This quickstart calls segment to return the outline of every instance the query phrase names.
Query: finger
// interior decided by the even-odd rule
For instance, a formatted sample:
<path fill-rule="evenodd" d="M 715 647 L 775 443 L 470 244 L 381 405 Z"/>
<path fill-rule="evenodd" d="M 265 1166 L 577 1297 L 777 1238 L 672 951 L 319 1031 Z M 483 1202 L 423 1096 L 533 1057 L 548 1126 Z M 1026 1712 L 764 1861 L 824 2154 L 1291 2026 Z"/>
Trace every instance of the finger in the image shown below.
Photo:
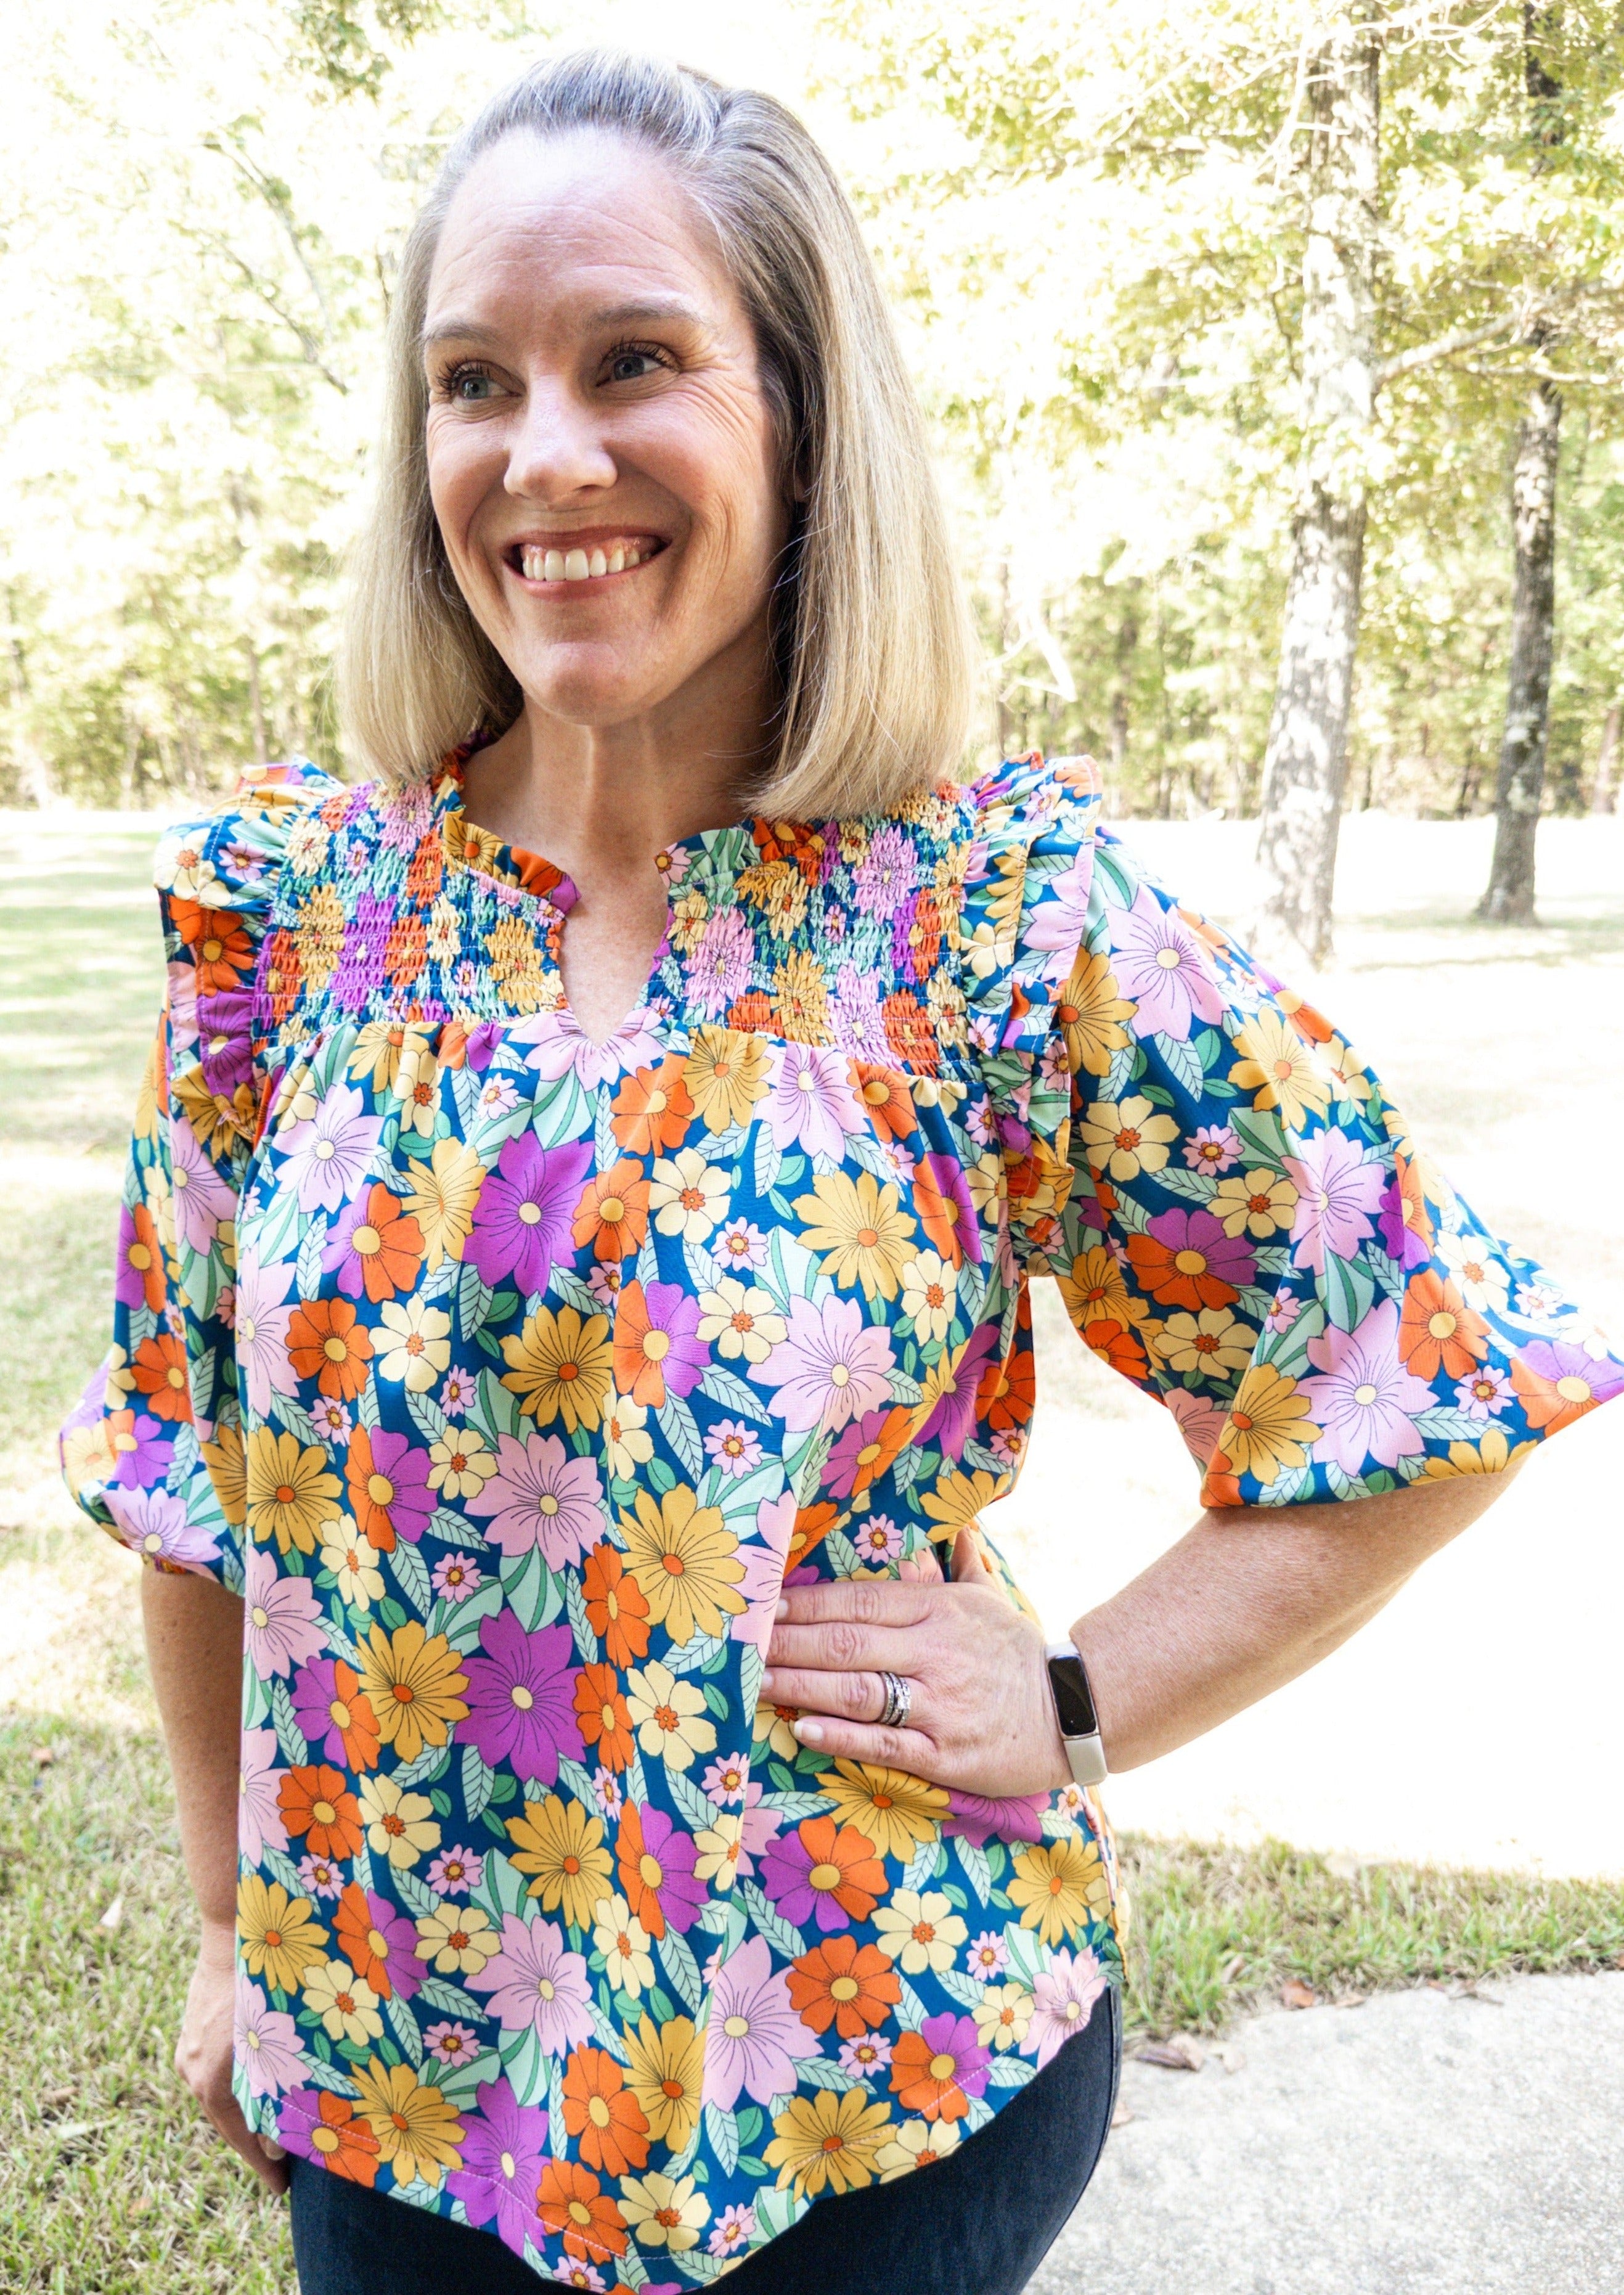
<path fill-rule="evenodd" d="M 271 2139 L 262 2139 L 250 2131 L 238 2104 L 228 2090 L 224 2100 L 215 2097 L 204 2100 L 204 2110 L 217 2133 L 240 2156 L 271 2193 L 280 2195 L 288 2189 L 290 2176 L 284 2151 Z"/>
<path fill-rule="evenodd" d="M 904 1627 L 923 1621 L 941 1590 L 933 1585 L 885 1580 L 842 1580 L 785 1588 L 777 1607 L 777 1619 L 800 1624 L 843 1621 L 867 1627 Z"/>
<path fill-rule="evenodd" d="M 789 1621 L 775 1624 L 766 1654 L 768 1664 L 833 1672 L 891 1670 L 909 1674 L 920 1669 L 928 1638 L 917 1628 L 867 1628 L 842 1620 L 826 1623 L 803 1624 Z"/>
<path fill-rule="evenodd" d="M 993 1573 L 987 1564 L 975 1525 L 967 1522 L 959 1530 L 953 1548 L 951 1576 L 954 1583 L 960 1585 L 976 1583 L 992 1585 L 996 1583 Z"/>
<path fill-rule="evenodd" d="M 930 1778 L 939 1752 L 932 1737 L 916 1727 L 894 1728 L 820 1716 L 804 1715 L 793 1725 L 796 1736 L 803 1743 L 832 1758 L 845 1758 Z"/>
<path fill-rule="evenodd" d="M 763 1677 L 763 1692 L 775 1703 L 818 1715 L 837 1715 L 860 1722 L 877 1722 L 885 1708 L 885 1688 L 877 1672 L 864 1670 L 844 1672 L 776 1668 Z"/>
<path fill-rule="evenodd" d="M 940 1584 L 944 1575 L 941 1561 L 934 1546 L 925 1545 L 913 1555 L 906 1557 L 899 1564 L 899 1578 L 904 1581 Z"/>

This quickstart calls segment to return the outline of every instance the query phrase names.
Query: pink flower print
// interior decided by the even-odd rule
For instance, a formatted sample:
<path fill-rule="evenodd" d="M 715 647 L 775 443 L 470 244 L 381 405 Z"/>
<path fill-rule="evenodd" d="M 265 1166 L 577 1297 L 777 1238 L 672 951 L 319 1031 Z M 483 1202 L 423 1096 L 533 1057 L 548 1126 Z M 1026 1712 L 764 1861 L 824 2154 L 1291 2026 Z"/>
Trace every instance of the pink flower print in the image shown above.
<path fill-rule="evenodd" d="M 557 1571 L 580 1563 L 583 1549 L 600 1540 L 607 1527 L 599 1471 L 592 1460 L 575 1458 L 558 1437 L 533 1433 L 523 1442 L 505 1433 L 498 1439 L 498 1471 L 466 1505 L 469 1515 L 489 1518 L 487 1535 L 509 1557 L 524 1554 L 539 1545 L 550 1568 Z"/>
<path fill-rule="evenodd" d="M 461 2166 L 447 2176 L 446 2189 L 465 2206 L 469 2223 L 480 2227 L 494 2224 L 499 2236 L 514 2252 L 521 2252 L 526 2239 L 538 2247 L 544 2237 L 535 2210 L 535 2194 L 547 2153 L 548 2114 L 543 2108 L 520 2104 L 505 2074 L 480 2091 L 480 2111 L 465 2121 Z"/>
<path fill-rule="evenodd" d="M 295 1188 L 301 1210 L 307 1213 L 320 1208 L 332 1213 L 351 1198 L 368 1173 L 382 1127 L 382 1118 L 368 1115 L 362 1091 L 343 1084 L 331 1088 L 311 1117 L 301 1121 L 273 1142 L 285 1157 L 281 1179 Z"/>
<path fill-rule="evenodd" d="M 1138 1000 L 1135 1031 L 1146 1034 L 1158 1032 L 1181 1042 L 1187 1039 L 1196 1018 L 1210 1023 L 1222 1019 L 1226 1007 L 1209 950 L 1173 909 L 1163 906 L 1147 885 L 1140 885 L 1130 910 L 1110 911 L 1113 968 L 1122 994 Z"/>
<path fill-rule="evenodd" d="M 705 2102 L 731 2111 L 742 2089 L 761 2104 L 794 2089 L 797 2083 L 796 2050 L 804 2045 L 805 2032 L 790 2003 L 785 1972 L 772 1971 L 771 1948 L 761 1936 L 751 1936 L 722 1963 L 714 1981 L 706 2040 L 703 2092 Z"/>
<path fill-rule="evenodd" d="M 747 987 L 755 957 L 755 938 L 743 915 L 736 907 L 714 911 L 707 920 L 688 967 L 689 991 L 696 1005 L 707 1019 L 717 1020 Z"/>
<path fill-rule="evenodd" d="M 442 1383 L 437 1399 L 442 1411 L 449 1418 L 461 1418 L 477 1400 L 477 1383 L 474 1374 L 463 1367 L 453 1365 Z"/>
<path fill-rule="evenodd" d="M 250 1550 L 245 1563 L 245 1643 L 255 1669 L 261 1677 L 289 1675 L 293 1666 L 322 1652 L 326 1646 L 322 1615 L 311 1582 L 304 1577 L 279 1577 L 273 1556 L 262 1548 Z"/>
<path fill-rule="evenodd" d="M 1399 1305 L 1389 1298 L 1375 1304 L 1351 1335 L 1331 1328 L 1307 1343 L 1307 1354 L 1320 1374 L 1302 1380 L 1313 1416 L 1323 1430 L 1313 1456 L 1334 1461 L 1349 1475 L 1359 1475 L 1372 1463 L 1391 1469 L 1400 1458 L 1420 1454 L 1426 1445 L 1413 1422 L 1416 1416 L 1434 1407 L 1431 1387 L 1403 1368 L 1398 1357 Z"/>
<path fill-rule="evenodd" d="M 250 1243 L 242 1247 L 238 1265 L 234 1315 L 234 1352 L 249 1409 L 262 1419 L 269 1411 L 272 1393 L 292 1394 L 297 1383 L 287 1352 L 286 1335 L 293 1308 L 286 1303 L 296 1269 L 291 1260 L 262 1266 L 256 1246 Z"/>
<path fill-rule="evenodd" d="M 651 1025 L 653 1015 L 647 1007 L 632 1011 L 610 1037 L 600 1045 L 585 1033 L 567 1004 L 514 1023 L 509 1033 L 510 1042 L 531 1047 L 526 1054 L 526 1064 L 546 1080 L 556 1081 L 573 1070 L 583 1090 L 590 1092 L 641 1065 L 653 1065 L 660 1057 L 661 1046 Z"/>
<path fill-rule="evenodd" d="M 208 1564 L 218 1559 L 220 1548 L 213 1532 L 192 1522 L 183 1500 L 161 1490 L 127 1491 L 115 1484 L 106 1487 L 103 1501 L 125 1543 L 149 1562 L 164 1561 L 197 1574 L 210 1574 Z"/>
<path fill-rule="evenodd" d="M 1224 1172 L 1238 1160 L 1241 1153 L 1240 1142 L 1229 1125 L 1203 1125 L 1186 1140 L 1183 1150 L 1186 1164 L 1191 1169 L 1215 1174 Z"/>
<path fill-rule="evenodd" d="M 208 1091 L 230 1101 L 241 1085 L 252 1082 L 253 1000 L 249 992 L 222 992 L 198 1000 L 197 1013 L 201 1072 Z"/>
<path fill-rule="evenodd" d="M 1068 866 L 1039 889 L 1035 906 L 1022 935 L 1026 948 L 1048 953 L 1042 976 L 1050 980 L 1064 980 L 1069 973 L 1088 924 L 1093 871 L 1092 845 L 1085 845 Z"/>
<path fill-rule="evenodd" d="M 707 2252 L 714 2257 L 723 2258 L 743 2251 L 755 2237 L 756 2224 L 755 2209 L 747 2204 L 732 2203 L 726 2208 L 711 2232 L 707 2243 Z"/>
<path fill-rule="evenodd" d="M 213 1243 L 222 1223 L 234 1219 L 238 1202 L 234 1190 L 223 1177 L 185 1117 L 170 1120 L 168 1127 L 175 1221 L 178 1238 L 191 1251 L 204 1254 Z"/>
<path fill-rule="evenodd" d="M 762 1463 L 763 1452 L 760 1440 L 753 1428 L 745 1423 L 724 1419 L 707 1430 L 704 1439 L 705 1451 L 724 1476 L 735 1480 L 742 1478 Z"/>
<path fill-rule="evenodd" d="M 836 1432 L 854 1417 L 891 1400 L 888 1376 L 895 1359 L 886 1331 L 866 1326 L 859 1302 L 831 1295 L 819 1307 L 799 1295 L 790 1302 L 788 1333 L 749 1374 L 755 1383 L 778 1390 L 771 1408 L 794 1433 L 818 1427 Z"/>
<path fill-rule="evenodd" d="M 732 1621 L 730 1638 L 755 1644 L 764 1654 L 772 1629 L 797 1509 L 793 1492 L 785 1491 L 779 1497 L 759 1503 L 756 1514 L 756 1538 L 739 1544 L 737 1556 L 745 1572 L 739 1589 L 747 1606 Z"/>
<path fill-rule="evenodd" d="M 461 1847 L 454 1847 L 446 1850 L 430 1864 L 428 1873 L 428 1885 L 437 1894 L 447 1897 L 460 1897 L 480 1886 L 483 1879 L 485 1860 L 482 1855 Z"/>
<path fill-rule="evenodd" d="M 759 1862 L 779 1833 L 782 1820 L 779 1811 L 761 1806 L 765 1787 L 760 1779 L 751 1778 L 746 1785 L 740 1843 L 736 1862 L 737 1877 L 752 1878 Z"/>
<path fill-rule="evenodd" d="M 431 1572 L 431 1584 L 436 1594 L 454 1604 L 459 1604 L 469 1597 L 484 1581 L 484 1574 L 478 1564 L 465 1554 L 459 1552 L 443 1557 Z"/>
<path fill-rule="evenodd" d="M 1033 2012 L 1019 2053 L 1036 2056 L 1038 2070 L 1043 2070 L 1065 2041 L 1086 2027 L 1097 2000 L 1105 1990 L 1107 1979 L 1098 1958 L 1091 1949 L 1084 1948 L 1074 1955 L 1064 1950 L 1056 1951 L 1035 1981 Z"/>
<path fill-rule="evenodd" d="M 1491 1363 L 1485 1363 L 1472 1376 L 1457 1383 L 1454 1391 L 1457 1407 L 1481 1423 L 1499 1415 L 1514 1399 L 1514 1389 L 1509 1377 Z"/>
<path fill-rule="evenodd" d="M 492 1287 L 511 1276 L 523 1296 L 543 1289 L 555 1261 L 573 1259 L 571 1225 L 575 1205 L 593 1159 L 591 1141 L 568 1141 L 548 1150 L 529 1132 L 503 1144 L 495 1169 L 487 1174 L 475 1209 L 473 1230 L 464 1245 L 463 1257 Z"/>
<path fill-rule="evenodd" d="M 649 1858 L 660 1869 L 660 1878 L 653 1891 L 668 1926 L 685 1932 L 692 1927 L 707 1902 L 706 1884 L 696 1875 L 698 1851 L 694 1839 L 652 1803 L 646 1803 L 639 1810 L 646 1874 Z"/>
<path fill-rule="evenodd" d="M 874 832 L 867 854 L 852 873 L 857 906 L 863 913 L 881 918 L 894 917 L 918 884 L 918 863 L 911 843 L 901 828 L 888 824 Z"/>
<path fill-rule="evenodd" d="M 980 1324 L 960 1350 L 943 1357 L 936 1373 L 943 1381 L 934 1406 L 915 1439 L 921 1443 L 934 1438 L 940 1444 L 944 1456 L 957 1462 L 975 1428 L 977 1391 L 987 1359 L 996 1352 L 1000 1328 L 996 1322 Z"/>
<path fill-rule="evenodd" d="M 579 1670 L 567 1666 L 573 1649 L 572 1628 L 563 1623 L 526 1634 L 515 1613 L 507 1610 L 481 1622 L 480 1641 L 485 1655 L 468 1660 L 469 1716 L 459 1734 L 476 1746 L 488 1767 L 510 1764 L 518 1777 L 555 1785 L 561 1752 L 579 1761 L 585 1751 L 574 1710 L 574 1690 Z"/>
<path fill-rule="evenodd" d="M 252 1864 L 260 1864 L 267 1846 L 285 1852 L 289 1844 L 280 1805 L 279 1748 L 273 1728 L 245 1729 L 241 1735 L 238 1812 L 238 1838 L 242 1855 Z"/>
<path fill-rule="evenodd" d="M 1285 1170 L 1299 1194 L 1291 1237 L 1294 1263 L 1323 1276 L 1327 1251 L 1348 1260 L 1372 1234 L 1388 1177 L 1380 1162 L 1367 1162 L 1360 1144 L 1338 1130 L 1326 1129 L 1302 1140 L 1299 1154 L 1283 1158 Z"/>
<path fill-rule="evenodd" d="M 1008 1966 L 1008 1948 L 1001 1931 L 986 1931 L 973 1940 L 967 1955 L 967 1971 L 977 1982 L 987 1983 L 1002 1975 Z"/>
<path fill-rule="evenodd" d="M 881 982 L 875 975 L 849 963 L 840 966 L 828 1012 L 836 1042 L 848 1056 L 888 1067 L 894 1060 L 885 1034 L 880 1000 Z"/>
<path fill-rule="evenodd" d="M 641 1287 L 643 1331 L 639 1335 L 637 1311 L 632 1303 L 639 1286 L 632 1286 L 616 1318 L 616 1342 L 617 1351 L 627 1335 L 653 1375 L 650 1385 L 662 1380 L 666 1393 L 686 1399 L 709 1366 L 709 1349 L 698 1334 L 702 1313 L 698 1301 L 681 1285 L 652 1281 Z M 645 1373 L 640 1366 L 632 1392 L 636 1400 L 660 1405 L 665 1396 L 645 1391 Z M 649 1351 L 649 1341 L 655 1333 L 664 1335 L 665 1351 Z"/>
<path fill-rule="evenodd" d="M 775 1049 L 771 1056 L 773 1083 L 763 1108 L 776 1144 L 780 1150 L 797 1144 L 810 1155 L 823 1154 L 837 1162 L 844 1156 L 845 1138 L 863 1131 L 866 1123 L 852 1088 L 847 1057 L 840 1050 L 791 1041 Z"/>
<path fill-rule="evenodd" d="M 1385 1179 L 1379 1205 L 1378 1226 L 1383 1249 L 1405 1272 L 1429 1263 L 1432 1251 L 1428 1237 L 1407 1221 L 1405 1199 L 1400 1171 L 1396 1168 Z"/>
<path fill-rule="evenodd" d="M 330 1858 L 306 1854 L 300 1861 L 297 1868 L 298 1881 L 305 1893 L 315 1898 L 336 1898 L 344 1885 L 343 1867 Z"/>
<path fill-rule="evenodd" d="M 742 1798 L 748 1780 L 748 1760 L 743 1753 L 736 1753 L 720 1758 L 707 1768 L 703 1779 L 703 1789 L 707 1798 L 720 1808 Z"/>
<path fill-rule="evenodd" d="M 471 2062 L 479 2052 L 474 2030 L 458 2021 L 440 2021 L 427 2028 L 422 2035 L 426 2052 L 445 2069 L 457 2069 Z"/>
<path fill-rule="evenodd" d="M 1042 1839 L 1042 1819 L 1049 1805 L 1046 1793 L 999 1799 L 953 1790 L 949 1794 L 950 1813 L 942 1825 L 944 1834 L 960 1834 L 975 1847 L 983 1846 L 991 1835 L 1035 1843 Z"/>
<path fill-rule="evenodd" d="M 588 2007 L 589 1981 L 585 1958 L 567 1949 L 560 1927 L 543 1918 L 529 1922 L 510 1913 L 502 1917 L 502 1948 L 481 1971 L 464 1979 L 469 1989 L 491 1994 L 490 2008 L 505 2031 L 534 2030 L 545 2053 L 560 2056 L 593 2036 L 594 2027 Z"/>
<path fill-rule="evenodd" d="M 1188 1451 L 1204 1466 L 1209 1462 L 1225 1423 L 1226 1413 L 1213 1405 L 1211 1401 L 1175 1386 L 1161 1398 L 1175 1419 Z"/>
<path fill-rule="evenodd" d="M 261 1989 L 239 1969 L 236 1973 L 233 2010 L 234 2058 L 241 2069 L 251 2097 L 275 2097 L 298 2086 L 303 2076 L 302 2048 L 293 2015 L 272 2008 Z"/>
<path fill-rule="evenodd" d="M 758 1270 L 765 1265 L 769 1248 L 767 1237 L 749 1221 L 736 1219 L 723 1228 L 714 1243 L 714 1255 L 734 1274 L 741 1275 L 747 1270 Z"/>

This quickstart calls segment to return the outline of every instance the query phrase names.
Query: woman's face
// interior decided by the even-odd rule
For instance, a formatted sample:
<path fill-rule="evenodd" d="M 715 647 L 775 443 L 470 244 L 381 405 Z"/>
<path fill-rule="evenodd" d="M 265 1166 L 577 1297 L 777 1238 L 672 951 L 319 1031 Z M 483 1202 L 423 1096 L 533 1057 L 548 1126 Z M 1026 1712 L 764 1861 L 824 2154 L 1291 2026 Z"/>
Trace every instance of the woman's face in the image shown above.
<path fill-rule="evenodd" d="M 535 706 L 575 725 L 606 730 L 653 712 L 690 686 L 764 677 L 770 584 L 788 530 L 774 434 L 749 322 L 703 221 L 659 157 L 609 134 L 582 133 L 547 142 L 516 135 L 483 156 L 458 190 L 442 231 L 429 281 L 423 345 L 429 393 L 426 440 L 433 504 L 456 579 L 476 617 Z"/>

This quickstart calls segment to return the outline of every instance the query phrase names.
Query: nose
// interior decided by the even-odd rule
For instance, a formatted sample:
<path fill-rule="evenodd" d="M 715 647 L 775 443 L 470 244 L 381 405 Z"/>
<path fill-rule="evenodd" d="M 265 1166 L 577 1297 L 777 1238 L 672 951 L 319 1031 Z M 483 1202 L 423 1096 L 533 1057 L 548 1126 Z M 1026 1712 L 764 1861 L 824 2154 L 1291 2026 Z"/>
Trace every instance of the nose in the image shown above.
<path fill-rule="evenodd" d="M 612 486 L 618 471 L 604 438 L 599 412 L 562 383 L 544 379 L 532 382 L 517 430 L 511 436 L 505 481 L 506 491 L 516 497 L 553 506 L 576 494 Z"/>

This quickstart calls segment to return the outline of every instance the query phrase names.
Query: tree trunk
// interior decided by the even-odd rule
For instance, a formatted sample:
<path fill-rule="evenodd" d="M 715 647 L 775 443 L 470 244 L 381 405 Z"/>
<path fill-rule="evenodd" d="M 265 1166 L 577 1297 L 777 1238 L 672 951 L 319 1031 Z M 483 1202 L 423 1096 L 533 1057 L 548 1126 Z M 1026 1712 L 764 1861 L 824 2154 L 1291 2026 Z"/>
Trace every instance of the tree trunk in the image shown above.
<path fill-rule="evenodd" d="M 1624 711 L 1616 702 L 1608 712 L 1604 723 L 1589 809 L 1593 816 L 1607 816 L 1615 810 L 1614 775 L 1620 743 L 1620 727 Z"/>
<path fill-rule="evenodd" d="M 1304 441 L 1293 524 L 1293 547 L 1273 712 L 1265 757 L 1258 858 L 1268 888 L 1251 935 L 1259 952 L 1270 960 L 1320 965 L 1331 956 L 1333 889 L 1358 628 L 1367 508 L 1364 462 L 1376 383 L 1375 280 L 1378 228 L 1380 45 L 1370 7 L 1360 1 L 1313 60 L 1309 84 L 1310 141 L 1302 335 Z"/>
<path fill-rule="evenodd" d="M 1534 921 L 1535 841 L 1544 784 L 1555 633 L 1555 495 L 1562 401 L 1556 388 L 1541 380 L 1534 387 L 1519 433 L 1512 489 L 1514 574 L 1508 699 L 1496 788 L 1497 828 L 1489 879 L 1477 912 L 1489 921 L 1527 924 Z"/>

